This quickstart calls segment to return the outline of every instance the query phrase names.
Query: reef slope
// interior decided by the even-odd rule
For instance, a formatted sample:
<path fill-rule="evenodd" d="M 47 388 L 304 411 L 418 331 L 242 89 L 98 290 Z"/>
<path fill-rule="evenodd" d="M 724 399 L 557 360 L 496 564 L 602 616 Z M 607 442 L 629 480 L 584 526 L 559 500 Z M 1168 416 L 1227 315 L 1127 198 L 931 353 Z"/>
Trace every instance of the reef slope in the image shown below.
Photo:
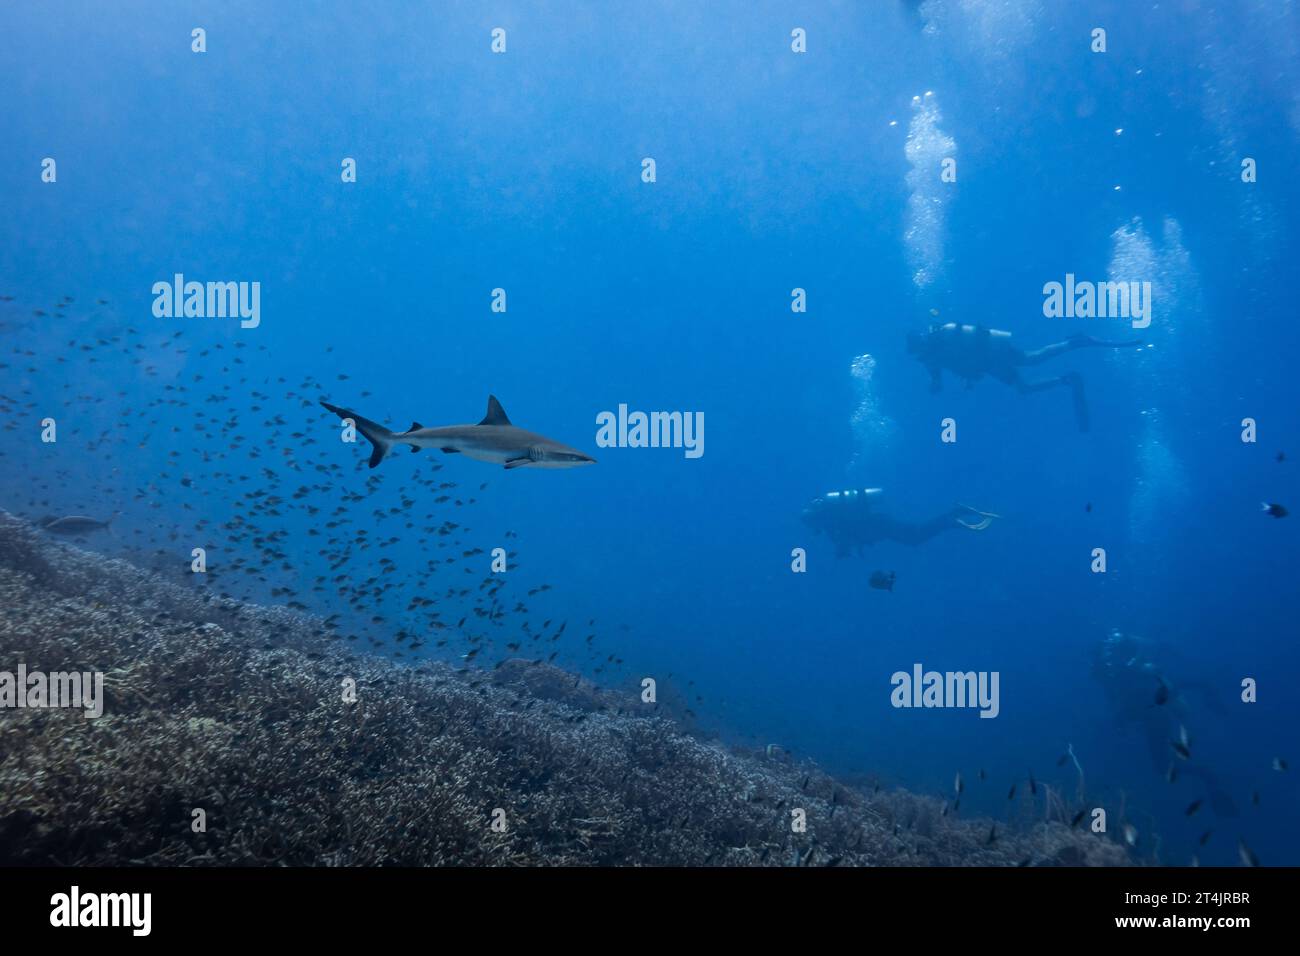
<path fill-rule="evenodd" d="M 595 687 L 553 668 L 512 661 L 494 675 L 431 663 L 416 667 L 350 651 L 309 616 L 209 597 L 127 564 L 48 539 L 27 522 L 0 511 L 0 670 L 104 671 L 106 714 L 95 720 L 71 710 L 0 709 L 0 865 L 535 865 L 1103 865 L 1129 862 L 1116 843 L 1054 823 L 1041 823 L 988 840 L 991 822 L 942 816 L 942 801 L 900 790 L 865 793 L 804 764 L 742 752 L 690 735 L 670 719 L 636 716 L 636 697 Z M 807 811 L 807 833 L 790 832 L 793 808 Z M 356 681 L 357 703 L 343 701 L 344 678 Z M 497 807 L 506 812 L 504 833 L 490 826 Z M 205 811 L 206 832 L 192 828 L 196 808 Z"/>

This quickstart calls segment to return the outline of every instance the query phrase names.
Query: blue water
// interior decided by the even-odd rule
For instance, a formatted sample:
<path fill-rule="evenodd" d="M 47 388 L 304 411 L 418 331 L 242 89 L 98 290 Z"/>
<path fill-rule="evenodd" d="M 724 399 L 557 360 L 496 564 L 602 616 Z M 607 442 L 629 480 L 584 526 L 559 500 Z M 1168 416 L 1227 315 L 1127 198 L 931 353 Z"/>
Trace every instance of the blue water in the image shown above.
<path fill-rule="evenodd" d="M 411 596 L 479 585 L 487 555 L 426 578 L 427 536 L 371 514 L 412 497 L 415 524 L 463 523 L 462 548 L 518 550 L 506 595 L 527 600 L 529 620 L 570 620 L 554 663 L 621 688 L 653 676 L 728 743 L 781 746 L 845 776 L 949 796 L 956 770 L 968 780 L 962 813 L 1005 814 L 1007 786 L 1029 775 L 1071 794 L 1077 778 L 1057 761 L 1070 744 L 1085 769 L 1089 804 L 1124 809 L 1142 834 L 1135 857 L 1236 865 L 1241 839 L 1267 864 L 1300 863 L 1294 775 L 1270 767 L 1297 754 L 1297 525 L 1262 514 L 1261 501 L 1297 506 L 1300 412 L 1293 282 L 1299 195 L 1291 166 L 1300 132 L 1300 14 L 1293 3 L 876 2 L 789 6 L 775 3 L 224 4 L 63 2 L 0 11 L 0 231 L 0 381 L 8 417 L 0 505 L 26 515 L 124 512 L 93 546 L 119 553 L 208 548 L 214 568 L 242 556 L 261 570 L 219 579 L 237 595 L 274 604 L 279 586 L 378 641 L 421 620 L 405 611 Z M 1086 375 L 1093 430 L 1079 434 L 1063 389 L 1024 397 L 990 380 L 933 394 L 903 339 L 936 319 L 994 326 L 1028 349 L 1081 333 L 1121 339 L 1137 334 L 1119 319 L 1045 319 L 1042 286 L 1065 277 L 1153 281 L 1155 312 L 1143 352 L 1071 354 L 1031 372 Z M 1112 628 L 1160 643 L 1169 673 L 1213 683 L 1224 709 L 1188 715 L 1195 764 L 1211 769 L 1238 804 L 1234 819 L 1184 815 L 1197 787 L 1166 780 L 1138 734 L 1117 724 L 1089 662 Z M 517 424 L 594 454 L 597 466 L 546 472 L 401 451 L 372 472 L 315 401 L 321 397 L 397 427 L 478 421 L 492 392 Z M 829 489 L 880 486 L 900 517 L 926 518 L 959 500 L 1003 516 L 983 533 L 947 533 L 916 549 L 885 543 L 845 560 L 799 521 L 805 503 Z M 1001 714 L 891 708 L 890 675 L 913 665 L 1000 673 Z M 199 281 L 260 281 L 261 323 L 153 316 L 151 286 L 180 272 Z M 706 450 L 596 448 L 595 415 L 618 408 L 704 412 Z M 394 560 L 393 587 L 358 614 L 312 579 L 330 573 L 320 524 L 337 508 L 388 548 L 354 549 L 344 572 L 360 582 Z M 286 499 L 260 526 L 285 533 L 275 562 L 220 529 L 257 490 Z M 432 502 L 431 465 L 467 506 Z M 874 569 L 897 572 L 892 594 L 866 587 Z M 59 420 L 59 443 L 40 443 L 40 418 Z M 467 648 L 456 635 L 435 653 L 455 661 Z M 951 155 L 958 181 L 941 184 L 936 164 Z M 1242 679 L 1258 680 L 1258 703 L 1239 702 Z M 791 549 L 808 549 L 808 572 L 791 572 Z M 866 384 L 850 371 L 863 354 L 875 364 Z M 959 423 L 955 445 L 938 440 L 947 416 Z M 357 182 L 340 182 L 342 158 L 357 160 Z M 1257 160 L 1258 182 L 1241 182 L 1242 158 Z M 1089 571 L 1095 547 L 1107 549 L 1107 573 Z M 791 52 L 793 28 L 807 30 L 808 53 Z M 491 53 L 492 28 L 506 29 L 507 52 Z M 807 313 L 791 312 L 792 289 L 807 290 Z M 207 52 L 191 52 L 192 28 L 206 29 Z M 1245 417 L 1258 422 L 1258 442 L 1240 441 Z M 1106 53 L 1089 50 L 1096 26 L 1107 29 Z M 41 181 L 43 158 L 57 160 L 57 182 Z M 508 311 L 492 312 L 492 289 L 506 289 Z M 656 159 L 656 182 L 641 181 L 643 157 Z M 230 427 L 195 428 L 199 411 Z M 443 601 L 453 622 L 470 600 Z"/>

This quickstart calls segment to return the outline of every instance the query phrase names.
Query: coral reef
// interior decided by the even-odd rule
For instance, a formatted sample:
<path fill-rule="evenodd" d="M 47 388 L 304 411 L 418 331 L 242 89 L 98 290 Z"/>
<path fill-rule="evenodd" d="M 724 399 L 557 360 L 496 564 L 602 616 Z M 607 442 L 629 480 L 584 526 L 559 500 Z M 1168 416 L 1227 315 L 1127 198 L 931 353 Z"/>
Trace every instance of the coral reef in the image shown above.
<path fill-rule="evenodd" d="M 945 816 L 942 801 L 901 791 L 864 793 L 780 752 L 741 753 L 696 737 L 663 716 L 638 716 L 639 697 L 597 687 L 566 672 L 527 661 L 507 661 L 493 673 L 429 663 L 413 666 L 350 652 L 311 617 L 212 597 L 127 564 L 46 539 L 31 525 L 0 511 L 0 669 L 91 670 L 105 673 L 105 716 L 88 720 L 77 710 L 0 709 L 0 865 L 91 865 L 1103 865 L 1128 863 L 1126 852 L 1109 840 L 1051 822 L 989 838 L 991 822 Z M 792 810 L 806 811 L 807 832 L 792 832 Z M 355 681 L 356 701 L 344 700 L 345 679 Z M 196 808 L 207 818 L 203 833 L 192 828 Z"/>

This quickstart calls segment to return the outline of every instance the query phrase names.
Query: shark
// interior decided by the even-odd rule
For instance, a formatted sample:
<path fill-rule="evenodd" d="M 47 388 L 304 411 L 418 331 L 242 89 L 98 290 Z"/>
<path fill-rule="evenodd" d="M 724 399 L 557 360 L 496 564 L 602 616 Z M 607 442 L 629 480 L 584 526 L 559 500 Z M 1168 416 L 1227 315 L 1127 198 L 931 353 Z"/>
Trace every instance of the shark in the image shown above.
<path fill-rule="evenodd" d="M 408 445 L 415 453 L 424 448 L 436 449 L 448 454 L 457 453 L 478 461 L 502 464 L 507 469 L 526 467 L 555 469 L 576 467 L 595 463 L 595 459 L 573 448 L 536 433 L 516 427 L 510 420 L 497 398 L 489 394 L 486 414 L 479 423 L 426 428 L 416 421 L 405 432 L 395 432 L 350 410 L 322 401 L 321 405 L 344 420 L 351 420 L 373 447 L 368 467 L 376 468 L 396 445 Z"/>
<path fill-rule="evenodd" d="M 39 521 L 40 527 L 48 533 L 67 536 L 83 535 L 91 532 L 110 529 L 111 522 L 117 517 L 117 512 L 109 518 L 102 520 L 80 515 L 71 515 L 63 517 L 46 516 Z"/>

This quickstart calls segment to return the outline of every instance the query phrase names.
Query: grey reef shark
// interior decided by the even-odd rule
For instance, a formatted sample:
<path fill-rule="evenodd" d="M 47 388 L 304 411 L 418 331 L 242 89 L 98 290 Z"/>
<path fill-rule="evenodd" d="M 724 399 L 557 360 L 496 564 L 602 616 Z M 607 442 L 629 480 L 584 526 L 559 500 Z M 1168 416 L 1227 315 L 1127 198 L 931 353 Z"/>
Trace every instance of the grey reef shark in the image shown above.
<path fill-rule="evenodd" d="M 446 453 L 459 453 L 476 460 L 501 464 L 507 469 L 523 467 L 544 468 L 570 468 L 594 463 L 595 459 L 573 448 L 536 433 L 519 428 L 512 424 L 496 397 L 489 395 L 486 416 L 478 423 L 427 428 L 415 421 L 406 432 L 395 432 L 352 411 L 321 401 L 322 406 L 345 421 L 351 420 L 373 447 L 368 466 L 374 468 L 386 457 L 395 445 L 409 445 L 415 453 L 424 448 L 436 449 Z"/>

